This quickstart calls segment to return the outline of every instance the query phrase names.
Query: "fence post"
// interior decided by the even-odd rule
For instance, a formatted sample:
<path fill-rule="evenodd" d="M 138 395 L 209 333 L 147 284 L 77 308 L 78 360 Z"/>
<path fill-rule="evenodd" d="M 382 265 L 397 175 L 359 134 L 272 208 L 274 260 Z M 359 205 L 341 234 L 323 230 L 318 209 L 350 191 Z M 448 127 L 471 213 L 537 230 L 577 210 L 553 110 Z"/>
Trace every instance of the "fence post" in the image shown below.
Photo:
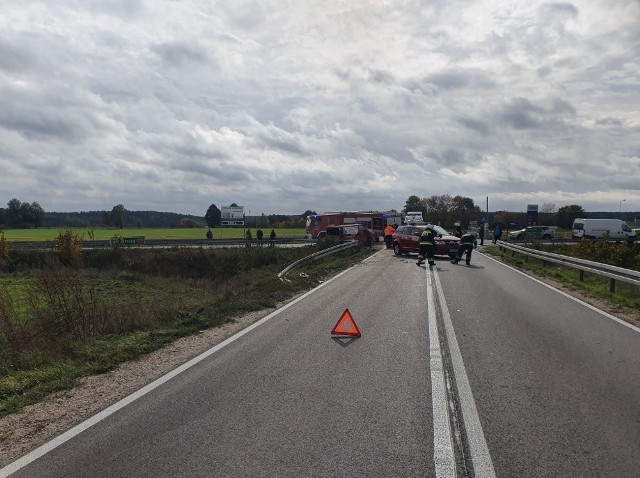
<path fill-rule="evenodd" d="M 584 281 L 584 270 L 579 270 L 579 279 L 580 281 Z"/>
<path fill-rule="evenodd" d="M 610 292 L 613 293 L 615 292 L 616 280 L 612 278 L 610 280 Z"/>

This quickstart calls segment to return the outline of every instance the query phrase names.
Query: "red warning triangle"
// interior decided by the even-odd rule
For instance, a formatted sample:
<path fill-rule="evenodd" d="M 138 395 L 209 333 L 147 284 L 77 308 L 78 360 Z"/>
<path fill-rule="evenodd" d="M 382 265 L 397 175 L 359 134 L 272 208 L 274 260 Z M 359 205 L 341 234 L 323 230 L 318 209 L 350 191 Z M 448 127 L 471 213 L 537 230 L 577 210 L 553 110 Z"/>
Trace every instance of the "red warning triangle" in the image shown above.
<path fill-rule="evenodd" d="M 332 335 L 343 335 L 360 337 L 361 335 L 360 331 L 357 326 L 349 310 L 346 308 L 341 317 L 336 324 L 331 332 Z"/>

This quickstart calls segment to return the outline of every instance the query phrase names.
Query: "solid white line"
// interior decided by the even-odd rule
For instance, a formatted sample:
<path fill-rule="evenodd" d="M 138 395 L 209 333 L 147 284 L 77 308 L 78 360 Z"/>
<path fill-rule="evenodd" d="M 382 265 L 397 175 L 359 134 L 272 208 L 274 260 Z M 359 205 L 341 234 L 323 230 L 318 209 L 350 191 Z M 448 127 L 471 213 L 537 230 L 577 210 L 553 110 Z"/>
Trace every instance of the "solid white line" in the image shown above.
<path fill-rule="evenodd" d="M 433 420 L 434 432 L 434 461 L 436 478 L 456 477 L 456 466 L 450 421 L 443 362 L 440 346 L 430 268 L 427 264 L 426 270 L 427 282 L 427 295 L 429 334 L 430 367 L 431 375 Z"/>
<path fill-rule="evenodd" d="M 462 357 L 444 295 L 443 289 L 437 271 L 433 271 L 447 339 L 447 343 L 453 367 L 458 396 L 473 466 L 474 476 L 485 478 L 496 478 L 495 472 L 481 424 Z"/>
<path fill-rule="evenodd" d="M 0 469 L 0 478 L 5 478 L 31 463 L 96 424 L 150 392 L 235 341 L 252 330 L 258 327 L 285 310 L 299 302 L 334 280 L 350 271 L 354 267 L 350 267 L 278 309 L 215 346 L 161 377 L 72 428 L 11 463 Z"/>
<path fill-rule="evenodd" d="M 622 320 L 617 317 L 602 310 L 569 294 L 530 275 L 508 265 L 492 257 L 486 253 L 480 253 L 484 256 L 499 264 L 540 284 L 578 303 L 590 309 L 635 331 L 640 333 L 640 328 Z"/>

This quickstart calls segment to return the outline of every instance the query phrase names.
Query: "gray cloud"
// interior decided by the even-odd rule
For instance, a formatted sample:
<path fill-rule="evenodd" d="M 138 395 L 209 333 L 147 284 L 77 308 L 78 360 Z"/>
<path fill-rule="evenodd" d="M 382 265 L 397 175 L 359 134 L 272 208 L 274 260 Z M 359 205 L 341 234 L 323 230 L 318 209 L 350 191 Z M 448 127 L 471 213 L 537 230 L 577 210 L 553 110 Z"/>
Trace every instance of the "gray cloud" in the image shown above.
<path fill-rule="evenodd" d="M 178 41 L 173 42 L 154 45 L 151 49 L 159 55 L 167 66 L 178 67 L 189 66 L 190 63 L 199 63 L 206 62 L 207 56 L 205 52 L 197 46 Z"/>
<path fill-rule="evenodd" d="M 640 211 L 640 191 L 633 178 L 640 175 L 639 86 L 640 3 L 623 1 L 536 2 L 508 7 L 496 0 L 467 1 L 464 9 L 454 2 L 408 3 L 399 1 L 331 4 L 307 2 L 165 2 L 162 9 L 142 0 L 62 0 L 54 3 L 34 0 L 26 10 L 19 2 L 5 2 L 0 20 L 0 155 L 0 192 L 24 201 L 37 201 L 47 210 L 108 209 L 120 202 L 130 209 L 159 209 L 203 215 L 209 204 L 243 203 L 254 212 L 299 213 L 306 209 L 401 209 L 408 195 L 463 194 L 479 202 L 490 195 L 493 208 L 519 210 L 530 202 L 579 203 L 588 209 L 609 210 L 623 197 Z"/>

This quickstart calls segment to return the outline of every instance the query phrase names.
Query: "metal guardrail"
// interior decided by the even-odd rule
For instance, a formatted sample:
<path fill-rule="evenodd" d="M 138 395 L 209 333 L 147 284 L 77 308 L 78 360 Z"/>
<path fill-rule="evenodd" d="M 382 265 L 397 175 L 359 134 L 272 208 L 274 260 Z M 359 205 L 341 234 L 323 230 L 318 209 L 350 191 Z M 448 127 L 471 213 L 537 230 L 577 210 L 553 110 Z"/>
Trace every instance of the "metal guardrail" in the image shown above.
<path fill-rule="evenodd" d="M 514 253 L 522 254 L 526 257 L 533 257 L 544 262 L 550 262 L 558 264 L 578 270 L 580 274 L 580 280 L 584 280 L 584 273 L 587 272 L 610 278 L 610 291 L 615 293 L 616 281 L 620 281 L 632 284 L 640 287 L 640 272 L 632 270 L 577 258 L 537 250 L 511 244 L 499 240 L 497 243 L 501 250 L 504 249 L 510 250 Z"/>
<path fill-rule="evenodd" d="M 341 251 L 360 246 L 359 241 L 349 241 L 317 252 L 303 258 L 289 265 L 278 274 L 278 278 L 281 280 L 286 280 L 286 274 L 290 271 L 306 263 L 318 260 L 324 257 Z"/>

